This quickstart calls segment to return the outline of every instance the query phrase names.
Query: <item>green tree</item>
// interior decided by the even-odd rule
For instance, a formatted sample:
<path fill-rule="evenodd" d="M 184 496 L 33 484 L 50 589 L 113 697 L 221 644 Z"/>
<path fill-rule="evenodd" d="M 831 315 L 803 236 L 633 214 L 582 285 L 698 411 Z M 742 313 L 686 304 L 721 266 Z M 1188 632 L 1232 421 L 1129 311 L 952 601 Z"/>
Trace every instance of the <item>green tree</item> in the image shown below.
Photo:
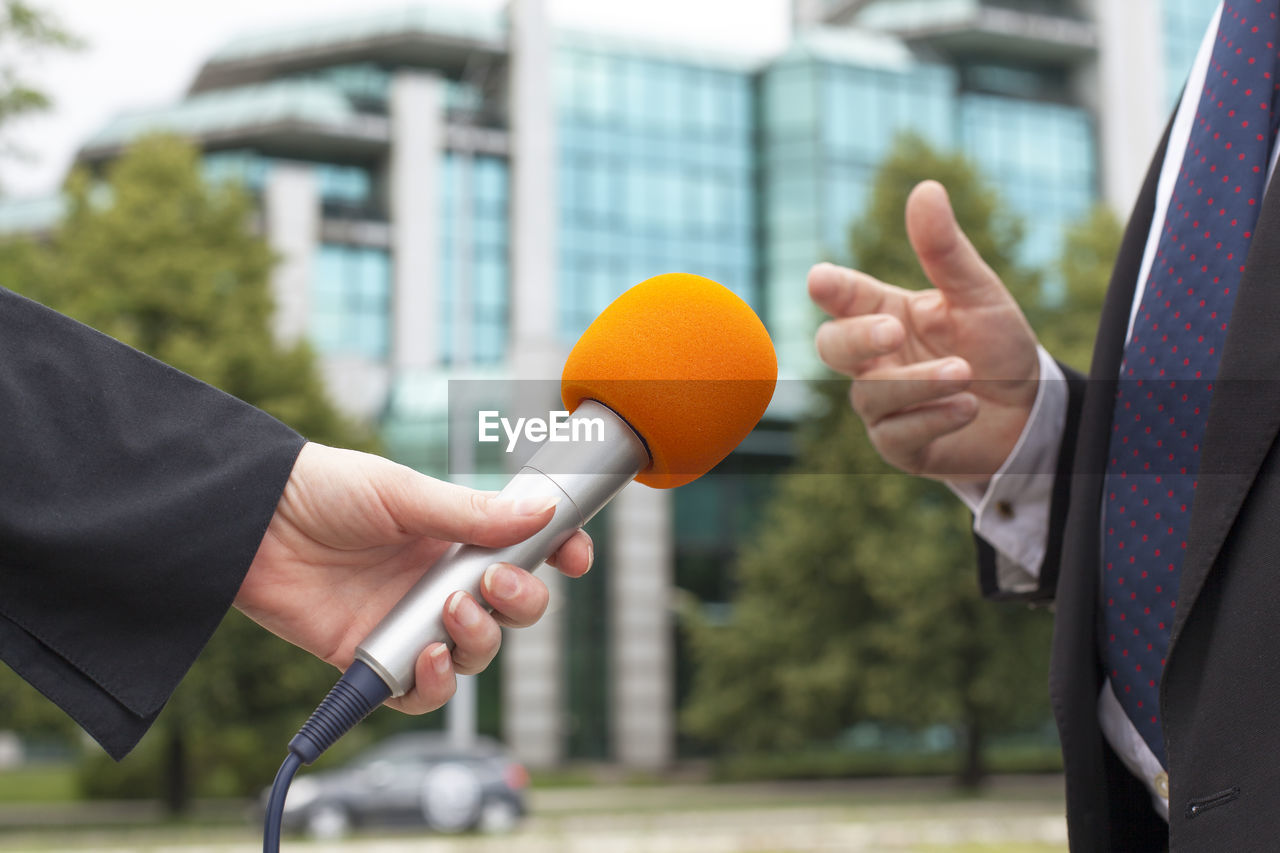
<path fill-rule="evenodd" d="M 235 186 L 207 186 L 201 178 L 198 150 L 174 137 L 151 137 L 138 142 L 110 167 L 100 184 L 81 171 L 68 180 L 69 214 L 46 243 L 19 241 L 0 247 L 0 272 L 8 286 L 84 322 L 271 413 L 311 439 L 333 445 L 372 449 L 372 439 L 338 412 L 327 397 L 311 351 L 305 342 L 285 343 L 272 336 L 270 274 L 275 260 L 265 240 L 251 230 L 252 201 Z M 252 793 L 270 776 L 288 737 L 332 683 L 336 674 L 327 666 L 233 613 L 217 632 L 137 752 L 117 768 L 104 757 L 88 762 L 83 780 L 88 791 L 119 795 L 139 774 L 138 793 L 165 796 L 172 811 L 183 810 L 193 789 L 197 793 Z M 192 765 L 202 768 L 198 780 L 189 776 Z"/>
<path fill-rule="evenodd" d="M 959 771 L 960 783 L 973 786 L 981 779 L 983 743 L 989 733 L 1047 717 L 1047 657 L 1050 623 L 1046 613 L 982 602 L 976 582 L 970 520 L 962 505 L 941 485 L 895 472 L 879 459 L 847 402 L 848 380 L 817 382 L 819 413 L 801 429 L 795 472 L 781 478 L 776 499 L 766 508 L 759 535 L 740 555 L 732 621 L 725 627 L 692 620 L 690 641 L 697 674 L 683 721 L 687 731 L 729 749 L 756 750 L 799 747 L 832 736 L 857 721 L 954 725 L 967 745 Z M 908 289 L 928 286 L 906 238 L 903 212 L 908 192 L 923 178 L 939 179 L 948 189 L 959 221 L 975 245 L 1021 301 L 1034 304 L 1040 289 L 1040 276 L 1014 263 L 1022 228 L 965 159 L 937 153 L 916 137 L 905 137 L 876 176 L 866 215 L 853 226 L 850 246 L 860 268 Z"/>
<path fill-rule="evenodd" d="M 140 140 L 109 168 L 104 185 L 96 185 L 86 172 L 76 172 L 68 182 L 69 213 L 52 237 L 46 253 L 28 260 L 42 275 L 30 283 L 32 297 L 268 412 L 315 440 L 330 444 L 367 445 L 370 440 L 339 414 L 327 396 L 311 350 L 305 342 L 281 343 L 272 334 L 273 303 L 269 280 L 275 260 L 265 240 L 248 230 L 253 206 L 246 194 L 233 184 L 205 185 L 200 173 L 198 151 L 177 138 L 158 136 Z"/>
<path fill-rule="evenodd" d="M 23 0 L 5 0 L 0 6 L 0 130 L 8 125 L 13 119 L 48 109 L 51 105 L 51 99 L 38 85 L 30 80 L 20 67 L 23 61 L 46 51 L 77 49 L 82 43 L 50 14 Z M 4 136 L 0 134 L 0 156 L 20 153 Z"/>
<path fill-rule="evenodd" d="M 1061 304 L 1032 304 L 1026 312 L 1044 347 L 1060 361 L 1086 373 L 1089 369 L 1094 339 L 1107 287 L 1123 234 L 1123 226 L 1108 206 L 1098 204 L 1084 217 L 1067 229 L 1057 270 L 1064 289 Z"/>

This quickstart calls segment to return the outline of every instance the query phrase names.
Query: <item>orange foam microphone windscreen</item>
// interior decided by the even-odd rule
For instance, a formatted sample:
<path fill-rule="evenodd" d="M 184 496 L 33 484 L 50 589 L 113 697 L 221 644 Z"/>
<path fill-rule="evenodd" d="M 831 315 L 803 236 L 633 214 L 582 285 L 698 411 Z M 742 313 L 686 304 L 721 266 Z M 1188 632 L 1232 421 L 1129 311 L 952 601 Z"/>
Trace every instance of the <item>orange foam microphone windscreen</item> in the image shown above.
<path fill-rule="evenodd" d="M 741 443 L 763 415 L 773 395 L 777 376 L 776 352 L 762 323 L 747 303 L 722 285 L 697 275 L 672 272 L 649 279 L 625 291 L 593 321 L 571 351 L 562 374 L 561 398 L 571 412 L 585 399 L 597 400 L 621 416 L 646 442 L 652 463 L 635 479 L 655 488 L 673 488 L 705 474 Z"/>

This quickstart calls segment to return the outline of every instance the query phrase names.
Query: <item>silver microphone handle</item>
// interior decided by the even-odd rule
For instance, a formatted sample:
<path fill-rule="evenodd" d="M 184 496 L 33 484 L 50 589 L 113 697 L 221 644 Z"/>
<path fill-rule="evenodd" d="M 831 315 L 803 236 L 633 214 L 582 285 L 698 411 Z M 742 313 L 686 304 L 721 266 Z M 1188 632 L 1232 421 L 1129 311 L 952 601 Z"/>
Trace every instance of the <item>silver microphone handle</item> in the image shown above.
<path fill-rule="evenodd" d="M 569 417 L 567 434 L 586 439 L 546 442 L 502 490 L 499 496 L 514 499 L 533 496 L 554 497 L 558 502 L 551 521 L 530 539 L 499 549 L 459 544 L 452 546 L 400 600 L 358 647 L 354 655 L 373 669 L 392 690 L 392 696 L 401 696 L 413 688 L 415 662 L 426 647 L 438 641 L 452 646 L 452 640 L 442 624 L 445 603 L 455 591 L 465 591 L 484 607 L 480 580 L 488 567 L 497 562 L 510 563 L 532 571 L 547 559 L 639 473 L 650 461 L 645 445 L 623 419 L 599 402 L 587 400 Z"/>

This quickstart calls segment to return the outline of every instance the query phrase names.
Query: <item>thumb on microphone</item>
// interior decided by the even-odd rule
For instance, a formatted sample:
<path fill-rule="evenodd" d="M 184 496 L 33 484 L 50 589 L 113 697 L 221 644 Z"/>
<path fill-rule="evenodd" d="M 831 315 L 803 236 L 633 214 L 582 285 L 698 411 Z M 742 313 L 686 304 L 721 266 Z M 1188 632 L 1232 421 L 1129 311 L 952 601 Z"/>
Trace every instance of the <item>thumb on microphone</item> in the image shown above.
<path fill-rule="evenodd" d="M 549 497 L 513 500 L 436 479 L 379 456 L 308 442 L 300 453 L 277 510 L 278 527 L 326 546 L 349 549 L 386 545 L 422 537 L 494 547 L 505 546 L 533 535 L 550 521 L 556 504 Z"/>

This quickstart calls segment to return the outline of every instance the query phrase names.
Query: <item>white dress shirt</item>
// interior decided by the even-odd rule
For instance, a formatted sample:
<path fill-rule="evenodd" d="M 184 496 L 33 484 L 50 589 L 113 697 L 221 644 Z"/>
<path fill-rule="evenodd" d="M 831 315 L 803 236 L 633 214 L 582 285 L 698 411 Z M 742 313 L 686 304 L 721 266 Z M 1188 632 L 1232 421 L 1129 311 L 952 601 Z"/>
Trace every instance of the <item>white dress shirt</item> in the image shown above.
<path fill-rule="evenodd" d="M 1031 415 L 1012 453 L 984 489 L 969 484 L 951 484 L 952 489 L 974 513 L 974 532 L 995 548 L 997 585 L 1003 590 L 1021 592 L 1035 590 L 1047 543 L 1051 493 L 1058 449 L 1065 429 L 1067 391 L 1062 371 L 1042 347 L 1039 352 L 1040 384 Z M 1220 3 L 1205 32 L 1175 116 L 1156 190 L 1155 208 L 1131 309 L 1128 338 L 1147 282 L 1206 76 L 1222 9 Z M 1098 710 L 1102 731 L 1126 767 L 1147 785 L 1157 811 L 1168 819 L 1168 776 L 1121 707 L 1108 680 L 1099 695 Z M 1280 148 L 1273 142 L 1268 180 L 1274 172 Z"/>

